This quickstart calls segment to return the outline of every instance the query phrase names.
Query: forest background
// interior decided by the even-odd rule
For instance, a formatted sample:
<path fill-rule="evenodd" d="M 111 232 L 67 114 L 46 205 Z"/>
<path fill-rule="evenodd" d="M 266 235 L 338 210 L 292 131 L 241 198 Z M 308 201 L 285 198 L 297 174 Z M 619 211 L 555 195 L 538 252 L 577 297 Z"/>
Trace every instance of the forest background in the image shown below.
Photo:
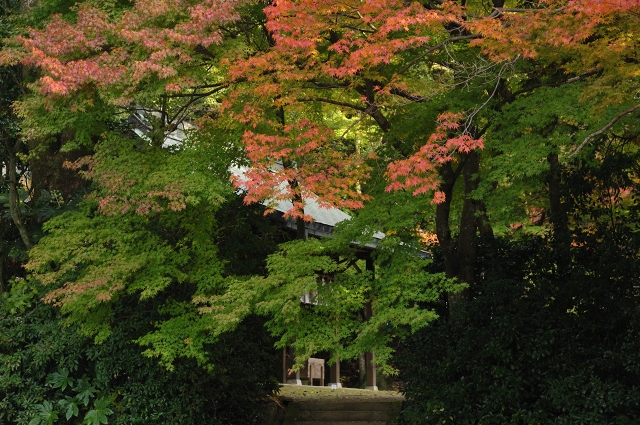
<path fill-rule="evenodd" d="M 277 390 L 275 350 L 293 345 L 299 364 L 321 350 L 345 361 L 371 351 L 383 372 L 400 377 L 407 400 L 402 419 L 409 424 L 632 424 L 639 418 L 640 350 L 638 311 L 638 156 L 640 100 L 640 0 L 291 1 L 205 0 L 5 1 L 0 4 L 0 135 L 3 166 L 0 260 L 0 422 L 10 424 L 258 423 L 260 400 Z M 305 203 L 312 198 L 325 207 L 339 207 L 353 216 L 328 240 L 305 238 Z M 264 216 L 279 201 L 290 201 L 298 232 L 290 236 Z M 358 258 L 358 246 L 368 243 L 377 231 L 385 234 L 368 265 Z M 166 135 L 187 128 L 183 143 L 168 145 Z M 316 294 L 313 310 L 300 305 L 301 294 Z M 241 177 L 229 174 L 232 168 L 248 167 Z"/>

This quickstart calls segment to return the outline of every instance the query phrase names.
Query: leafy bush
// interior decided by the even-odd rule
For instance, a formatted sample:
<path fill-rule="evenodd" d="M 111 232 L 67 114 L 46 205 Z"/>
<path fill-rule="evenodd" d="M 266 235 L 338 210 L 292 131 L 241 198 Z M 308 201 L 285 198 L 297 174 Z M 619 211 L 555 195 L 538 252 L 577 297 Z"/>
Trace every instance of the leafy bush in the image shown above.
<path fill-rule="evenodd" d="M 276 389 L 273 342 L 265 333 L 263 323 L 255 318 L 249 318 L 234 332 L 224 336 L 207 350 L 213 366 L 205 370 L 192 359 L 178 359 L 171 372 L 159 365 L 156 360 L 144 357 L 142 348 L 133 341 L 153 328 L 153 323 L 160 318 L 155 304 L 160 301 L 137 302 L 131 298 L 123 300 L 113 312 L 113 333 L 100 345 L 94 345 L 92 340 L 81 336 L 76 326 L 62 326 L 59 310 L 37 301 L 42 294 L 23 281 L 13 283 L 11 291 L 2 295 L 0 311 L 0 423 L 34 425 L 74 423 L 97 425 L 101 423 L 118 424 L 178 424 L 227 423 L 252 424 L 260 418 L 259 401 Z"/>
<path fill-rule="evenodd" d="M 637 242 L 633 231 L 604 228 L 575 233 L 571 270 L 558 270 L 553 256 L 552 241 L 539 238 L 517 242 L 497 241 L 485 248 L 481 259 L 486 279 L 476 286 L 473 296 L 459 320 L 440 319 L 435 325 L 423 329 L 405 342 L 396 360 L 406 383 L 407 406 L 403 416 L 407 424 L 608 424 L 632 424 L 640 420 L 640 319 L 637 306 Z"/>

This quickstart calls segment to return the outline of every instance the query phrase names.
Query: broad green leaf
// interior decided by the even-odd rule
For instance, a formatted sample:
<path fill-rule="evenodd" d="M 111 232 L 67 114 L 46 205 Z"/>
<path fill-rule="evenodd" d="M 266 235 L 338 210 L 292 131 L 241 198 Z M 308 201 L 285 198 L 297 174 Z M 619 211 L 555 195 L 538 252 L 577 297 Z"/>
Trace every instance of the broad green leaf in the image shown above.
<path fill-rule="evenodd" d="M 69 376 L 69 369 L 63 368 L 54 373 L 50 375 L 47 381 L 49 385 L 50 385 L 54 388 L 59 388 L 64 391 L 67 386 L 72 386 L 74 379 Z"/>

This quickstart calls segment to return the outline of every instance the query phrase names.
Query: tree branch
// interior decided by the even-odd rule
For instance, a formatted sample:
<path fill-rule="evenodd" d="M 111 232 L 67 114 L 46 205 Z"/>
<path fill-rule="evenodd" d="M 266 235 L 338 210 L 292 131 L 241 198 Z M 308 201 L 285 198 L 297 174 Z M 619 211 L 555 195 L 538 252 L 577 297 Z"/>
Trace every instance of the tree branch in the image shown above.
<path fill-rule="evenodd" d="M 413 102 L 419 102 L 423 101 L 427 98 L 423 96 L 418 96 L 404 90 L 397 88 L 392 88 L 390 92 L 392 94 L 409 100 Z"/>
<path fill-rule="evenodd" d="M 589 71 L 580 75 L 571 78 L 563 82 L 557 83 L 548 84 L 542 83 L 533 85 L 517 91 L 511 94 L 515 97 L 520 94 L 528 92 L 537 88 L 544 87 L 557 87 L 561 86 L 565 84 L 576 82 L 584 79 L 590 76 L 598 74 L 602 69 L 595 69 L 590 71 Z"/>
<path fill-rule="evenodd" d="M 341 88 L 348 88 L 350 84 L 332 84 L 324 83 L 316 81 L 310 81 L 310 83 L 314 84 L 316 88 L 328 89 Z"/>
<path fill-rule="evenodd" d="M 200 93 L 192 92 L 194 93 L 178 93 L 167 95 L 165 96 L 168 98 L 172 98 L 193 97 L 200 98 L 208 96 L 214 94 L 219 91 L 227 87 L 225 86 L 227 85 L 218 85 L 218 86 L 208 92 Z M 199 89 L 196 87 L 197 88 L 192 88 L 195 90 Z"/>
<path fill-rule="evenodd" d="M 173 128 L 169 133 L 175 130 L 181 121 L 183 121 L 186 115 L 186 112 L 189 107 L 198 100 L 209 96 L 225 88 L 227 86 L 222 86 L 208 92 L 202 93 L 193 93 L 187 96 L 191 97 L 184 105 L 180 107 L 178 111 L 175 113 L 173 118 L 168 121 L 168 122 Z"/>
<path fill-rule="evenodd" d="M 588 135 L 578 147 L 569 157 L 574 157 L 577 153 L 581 151 L 587 143 L 596 137 L 601 135 L 607 131 L 618 121 L 623 117 L 631 113 L 640 108 L 640 104 L 637 104 L 629 109 L 620 113 L 616 116 L 607 124 L 604 127 L 597 131 Z"/>
<path fill-rule="evenodd" d="M 501 12 L 533 12 L 543 10 L 543 9 L 520 8 L 506 8 L 502 7 L 496 8 L 492 8 Z"/>
<path fill-rule="evenodd" d="M 32 248 L 33 244 L 21 216 L 20 207 L 20 202 L 17 188 L 18 180 L 16 166 L 17 168 L 17 158 L 16 154 L 20 147 L 21 141 L 17 139 L 15 146 L 11 146 L 11 141 L 7 139 L 6 144 L 8 156 L 7 164 L 9 177 L 9 188 L 10 212 L 12 219 L 18 230 L 22 240 L 27 249 Z"/>
<path fill-rule="evenodd" d="M 371 29 L 358 28 L 358 27 L 348 25 L 344 25 L 341 27 L 345 28 L 363 32 L 364 33 L 375 33 L 375 31 Z"/>

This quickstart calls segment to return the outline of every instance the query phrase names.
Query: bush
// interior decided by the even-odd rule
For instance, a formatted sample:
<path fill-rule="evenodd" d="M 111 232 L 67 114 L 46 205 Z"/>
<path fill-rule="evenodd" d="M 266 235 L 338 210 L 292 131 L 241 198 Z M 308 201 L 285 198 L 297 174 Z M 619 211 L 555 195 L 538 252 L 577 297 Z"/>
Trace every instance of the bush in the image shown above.
<path fill-rule="evenodd" d="M 268 337 L 260 320 L 252 317 L 208 348 L 212 367 L 205 369 L 189 359 L 177 359 L 171 372 L 160 366 L 156 360 L 144 357 L 140 346 L 133 341 L 153 328 L 152 323 L 158 319 L 157 309 L 151 301 L 143 303 L 125 300 L 114 310 L 114 326 L 112 335 L 102 344 L 94 345 L 92 340 L 82 337 L 75 326 L 63 327 L 58 309 L 36 302 L 38 296 L 23 283 L 13 285 L 11 292 L 3 295 L 0 311 L 0 423 L 32 425 L 60 423 L 98 423 L 105 419 L 110 424 L 239 424 L 256 423 L 260 418 L 260 401 L 278 387 L 274 377 L 275 357 L 272 340 Z"/>
<path fill-rule="evenodd" d="M 476 286 L 462 316 L 452 322 L 443 317 L 433 326 L 427 327 L 404 342 L 395 360 L 403 374 L 407 403 L 403 416 L 405 424 L 632 424 L 640 420 L 640 323 L 637 305 L 637 266 L 635 256 L 637 245 L 633 233 L 602 230 L 587 234 L 576 234 L 571 270 L 557 270 L 549 240 L 533 239 L 517 242 L 495 241 L 480 260 L 487 278 Z"/>

